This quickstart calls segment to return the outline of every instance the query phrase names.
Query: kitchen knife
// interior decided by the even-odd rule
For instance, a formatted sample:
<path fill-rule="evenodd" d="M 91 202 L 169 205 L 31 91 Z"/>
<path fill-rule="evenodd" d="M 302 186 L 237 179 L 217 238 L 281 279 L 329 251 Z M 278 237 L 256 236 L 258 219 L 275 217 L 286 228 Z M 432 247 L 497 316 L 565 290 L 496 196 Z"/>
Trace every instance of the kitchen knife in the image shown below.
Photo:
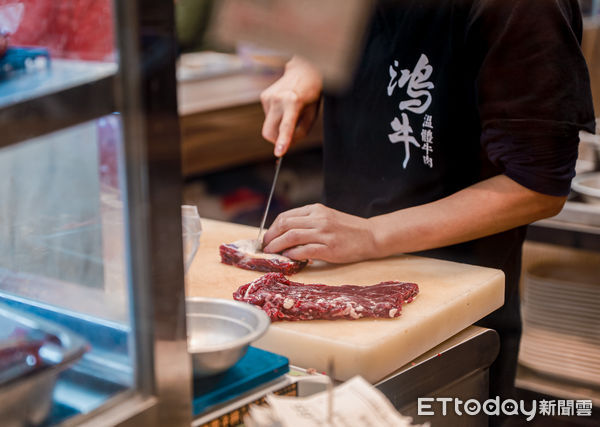
<path fill-rule="evenodd" d="M 282 157 L 276 159 L 275 173 L 273 181 L 270 192 L 265 209 L 260 226 L 258 236 L 256 242 L 256 250 L 257 252 L 262 250 L 262 235 L 270 206 L 276 184 L 278 178 L 280 167 L 281 167 Z"/>

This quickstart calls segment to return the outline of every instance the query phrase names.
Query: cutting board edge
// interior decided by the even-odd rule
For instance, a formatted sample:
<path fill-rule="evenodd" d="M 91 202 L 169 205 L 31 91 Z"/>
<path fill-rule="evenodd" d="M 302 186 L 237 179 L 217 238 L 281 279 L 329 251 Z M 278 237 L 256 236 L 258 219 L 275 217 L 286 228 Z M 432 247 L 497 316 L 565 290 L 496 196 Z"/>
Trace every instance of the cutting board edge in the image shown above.
<path fill-rule="evenodd" d="M 480 294 L 484 294 L 486 286 L 495 290 L 495 294 L 492 298 L 494 302 L 475 312 L 470 312 L 470 316 L 456 326 L 447 328 L 439 332 L 434 339 L 410 352 L 399 360 L 405 360 L 405 363 L 394 363 L 398 367 L 391 369 L 380 369 L 378 373 L 367 374 L 363 376 L 370 382 L 374 383 L 381 380 L 404 365 L 470 326 L 474 324 L 504 305 L 504 298 L 505 278 L 504 274 L 501 270 L 497 270 L 498 274 L 494 275 L 480 290 Z M 352 374 L 347 374 L 344 378 L 339 380 L 346 380 L 351 378 Z M 412 331 L 416 336 L 423 331 Z M 470 297 L 484 296 L 475 293 Z M 452 325 L 451 322 L 441 323 L 444 325 Z M 379 366 L 385 366 L 382 362 Z M 498 286 L 499 282 L 501 282 L 501 286 Z"/>
<path fill-rule="evenodd" d="M 469 299 L 458 306 L 446 308 L 435 313 L 435 317 L 443 318 L 450 315 L 459 316 L 463 313 L 462 309 L 463 305 L 471 306 L 477 306 L 478 300 L 485 299 L 491 302 L 486 305 L 480 304 L 480 310 L 469 309 L 468 316 L 460 321 L 444 322 L 439 318 L 437 323 L 443 327 L 437 329 L 435 335 L 431 335 L 421 344 L 412 344 L 413 348 L 394 361 L 387 360 L 381 361 L 375 369 L 371 362 L 378 358 L 372 345 L 363 345 L 337 341 L 322 337 L 282 328 L 275 329 L 275 334 L 268 334 L 254 345 L 265 350 L 285 355 L 293 365 L 325 371 L 329 359 L 337 360 L 336 379 L 345 381 L 356 375 L 361 375 L 369 382 L 374 383 L 384 378 L 412 360 L 426 352 L 465 329 L 504 305 L 504 274 L 499 270 L 490 279 L 469 295 Z M 304 347 L 321 348 L 321 353 L 315 355 L 302 349 L 287 349 L 279 344 L 281 340 L 277 332 L 283 335 L 291 336 L 295 335 L 301 337 L 304 341 Z M 418 342 L 418 337 L 426 332 L 428 324 L 419 324 L 417 328 L 407 329 L 405 335 L 416 337 L 409 341 Z M 394 340 L 389 340 L 378 346 L 379 352 L 394 347 Z M 323 351 L 323 347 L 333 345 L 337 348 L 335 353 L 329 350 Z"/>

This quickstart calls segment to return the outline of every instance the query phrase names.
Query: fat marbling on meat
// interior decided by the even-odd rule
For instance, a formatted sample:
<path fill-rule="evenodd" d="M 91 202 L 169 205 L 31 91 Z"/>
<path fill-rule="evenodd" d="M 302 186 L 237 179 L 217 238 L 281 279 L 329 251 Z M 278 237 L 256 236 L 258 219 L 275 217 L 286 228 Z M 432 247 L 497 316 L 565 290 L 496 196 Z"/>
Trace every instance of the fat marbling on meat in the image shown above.
<path fill-rule="evenodd" d="M 268 314 L 272 321 L 285 320 L 314 320 L 318 319 L 331 320 L 343 319 L 354 320 L 365 317 L 376 318 L 394 318 L 400 316 L 402 304 L 409 303 L 415 298 L 419 291 L 418 284 L 395 281 L 389 281 L 367 286 L 348 285 L 332 286 L 321 284 L 306 284 L 290 281 L 281 273 L 270 273 L 240 287 L 233 295 L 235 300 L 247 302 L 259 306 Z"/>
<path fill-rule="evenodd" d="M 219 249 L 222 263 L 235 266 L 244 269 L 263 272 L 274 272 L 286 274 L 292 274 L 296 273 L 306 266 L 308 261 L 301 261 L 293 260 L 280 254 L 269 254 L 257 251 L 255 240 L 240 240 L 232 243 L 220 245 Z"/>

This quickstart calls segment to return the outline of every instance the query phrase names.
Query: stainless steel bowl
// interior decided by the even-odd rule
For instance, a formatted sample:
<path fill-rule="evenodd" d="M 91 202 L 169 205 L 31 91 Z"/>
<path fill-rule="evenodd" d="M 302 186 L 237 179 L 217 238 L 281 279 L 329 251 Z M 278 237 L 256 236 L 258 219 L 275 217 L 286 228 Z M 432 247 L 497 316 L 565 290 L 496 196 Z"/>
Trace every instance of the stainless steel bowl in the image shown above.
<path fill-rule="evenodd" d="M 575 177 L 572 184 L 572 189 L 582 196 L 584 201 L 594 204 L 600 204 L 600 173 L 596 172 L 594 173 L 588 173 L 580 175 Z"/>
<path fill-rule="evenodd" d="M 244 356 L 250 343 L 261 337 L 266 331 L 270 323 L 268 316 L 260 309 L 247 303 L 230 300 L 213 298 L 196 297 L 186 299 L 188 339 L 188 350 L 192 356 L 194 375 L 199 376 L 205 376 L 223 372 L 231 367 Z"/>

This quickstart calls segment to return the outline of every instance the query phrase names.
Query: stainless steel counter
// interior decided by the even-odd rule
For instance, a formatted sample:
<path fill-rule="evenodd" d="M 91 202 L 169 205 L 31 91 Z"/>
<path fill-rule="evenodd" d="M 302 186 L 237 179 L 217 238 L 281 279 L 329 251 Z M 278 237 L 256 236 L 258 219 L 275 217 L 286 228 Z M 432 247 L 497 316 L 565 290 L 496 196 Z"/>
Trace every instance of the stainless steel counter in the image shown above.
<path fill-rule="evenodd" d="M 413 417 L 414 423 L 423 423 L 428 421 L 433 425 L 459 425 L 463 427 L 487 425 L 487 417 L 483 412 L 475 416 L 459 416 L 450 411 L 443 417 L 439 406 L 433 404 L 432 409 L 437 413 L 433 416 L 418 416 L 418 398 L 452 397 L 463 400 L 476 399 L 482 402 L 488 398 L 489 388 L 489 367 L 496 358 L 499 350 L 499 339 L 496 331 L 475 326 L 471 326 L 427 352 L 378 383 L 375 386 L 384 393 L 401 413 Z"/>

